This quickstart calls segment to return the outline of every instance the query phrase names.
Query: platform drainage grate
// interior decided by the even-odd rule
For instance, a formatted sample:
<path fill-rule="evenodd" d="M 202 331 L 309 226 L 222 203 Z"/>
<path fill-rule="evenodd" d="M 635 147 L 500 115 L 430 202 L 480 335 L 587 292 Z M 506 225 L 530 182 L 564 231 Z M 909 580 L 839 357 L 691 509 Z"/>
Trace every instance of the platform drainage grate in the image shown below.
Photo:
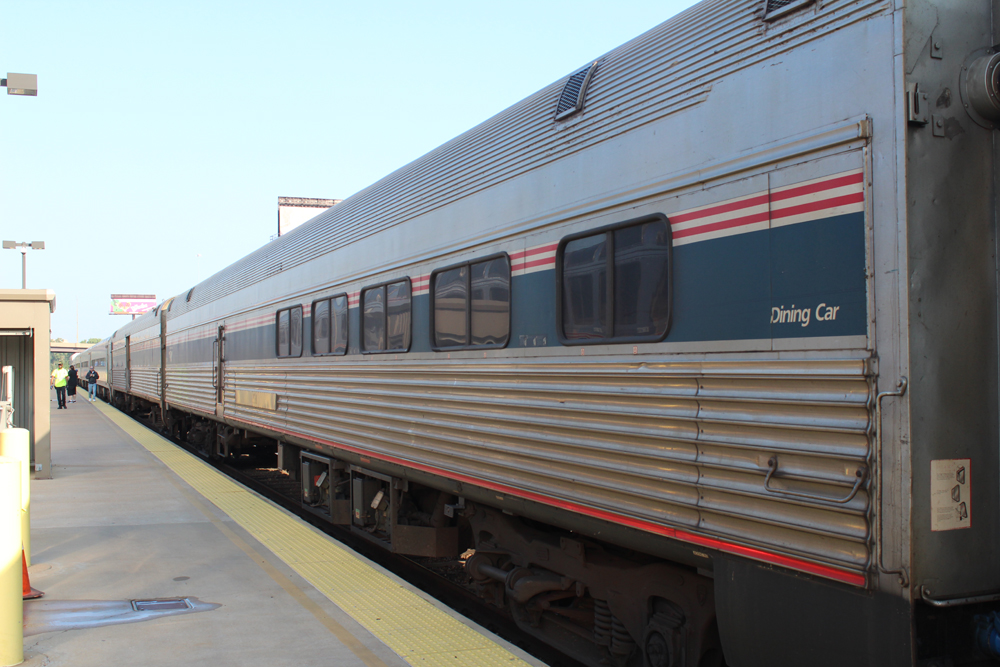
<path fill-rule="evenodd" d="M 171 599 L 158 599 L 136 600 L 131 601 L 132 608 L 136 611 L 168 611 L 192 609 L 193 607 L 187 599 L 181 599 L 173 598 Z"/>

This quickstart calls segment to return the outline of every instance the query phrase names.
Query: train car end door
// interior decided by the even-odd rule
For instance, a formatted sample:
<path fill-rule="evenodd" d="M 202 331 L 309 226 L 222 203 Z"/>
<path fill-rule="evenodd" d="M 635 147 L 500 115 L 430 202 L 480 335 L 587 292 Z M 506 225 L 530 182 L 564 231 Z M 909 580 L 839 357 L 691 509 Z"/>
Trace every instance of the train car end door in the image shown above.
<path fill-rule="evenodd" d="M 221 417 L 224 412 L 224 372 L 225 344 L 224 325 L 219 325 L 217 332 L 217 336 L 213 344 L 213 387 L 215 391 L 216 408 L 215 412 L 217 416 Z"/>

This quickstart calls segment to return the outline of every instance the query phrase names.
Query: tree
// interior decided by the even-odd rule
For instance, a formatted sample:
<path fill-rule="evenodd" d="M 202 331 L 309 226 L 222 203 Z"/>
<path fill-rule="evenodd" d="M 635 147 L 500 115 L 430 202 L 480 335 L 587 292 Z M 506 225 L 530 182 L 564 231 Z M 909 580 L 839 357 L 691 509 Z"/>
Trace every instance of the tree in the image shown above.
<path fill-rule="evenodd" d="M 72 353 L 50 353 L 50 373 L 56 369 L 58 364 L 62 363 L 67 370 L 71 362 Z M 101 342 L 101 338 L 92 338 L 80 341 L 81 344 L 92 345 Z M 50 345 L 56 345 L 66 343 L 65 338 L 58 338 L 50 339 Z"/>

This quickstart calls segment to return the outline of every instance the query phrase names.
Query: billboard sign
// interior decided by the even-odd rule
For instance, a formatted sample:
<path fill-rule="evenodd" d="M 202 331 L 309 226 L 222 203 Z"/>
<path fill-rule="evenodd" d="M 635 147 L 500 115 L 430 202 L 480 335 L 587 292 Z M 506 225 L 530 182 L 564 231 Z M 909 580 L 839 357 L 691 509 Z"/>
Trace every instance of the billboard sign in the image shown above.
<path fill-rule="evenodd" d="M 283 235 L 325 211 L 341 201 L 337 199 L 328 199 L 293 197 L 278 197 L 278 237 Z"/>
<path fill-rule="evenodd" d="M 111 307 L 110 314 L 115 315 L 138 315 L 153 310 L 157 304 L 155 295 L 126 294 L 111 294 Z"/>

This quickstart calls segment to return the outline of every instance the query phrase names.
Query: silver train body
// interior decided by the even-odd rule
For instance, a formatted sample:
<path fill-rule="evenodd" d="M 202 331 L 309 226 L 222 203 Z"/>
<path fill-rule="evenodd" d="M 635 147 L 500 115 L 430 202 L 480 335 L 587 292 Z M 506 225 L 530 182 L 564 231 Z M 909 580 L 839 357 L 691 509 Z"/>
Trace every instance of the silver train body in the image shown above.
<path fill-rule="evenodd" d="M 214 455 L 235 455 L 261 437 L 277 443 L 283 466 L 309 482 L 317 464 L 351 488 L 326 505 L 331 520 L 357 523 L 375 487 L 399 499 L 410 487 L 441 492 L 431 524 L 367 526 L 399 551 L 443 555 L 464 515 L 478 556 L 469 569 L 486 598 L 509 606 L 521 624 L 591 664 L 710 665 L 841 665 L 907 665 L 935 658 L 969 665 L 989 655 L 989 618 L 1000 597 L 1000 451 L 996 234 L 997 6 L 988 1 L 793 0 L 703 2 L 474 128 L 119 330 L 104 344 L 111 390 L 124 405 L 149 411 L 153 422 L 194 436 Z"/>
<path fill-rule="evenodd" d="M 79 384 L 85 390 L 89 389 L 89 382 L 84 378 L 91 368 L 99 374 L 96 384 L 95 394 L 106 400 L 110 399 L 111 393 L 109 359 L 110 336 L 87 350 L 74 354 L 71 358 L 71 363 L 75 365 L 78 370 Z"/>

